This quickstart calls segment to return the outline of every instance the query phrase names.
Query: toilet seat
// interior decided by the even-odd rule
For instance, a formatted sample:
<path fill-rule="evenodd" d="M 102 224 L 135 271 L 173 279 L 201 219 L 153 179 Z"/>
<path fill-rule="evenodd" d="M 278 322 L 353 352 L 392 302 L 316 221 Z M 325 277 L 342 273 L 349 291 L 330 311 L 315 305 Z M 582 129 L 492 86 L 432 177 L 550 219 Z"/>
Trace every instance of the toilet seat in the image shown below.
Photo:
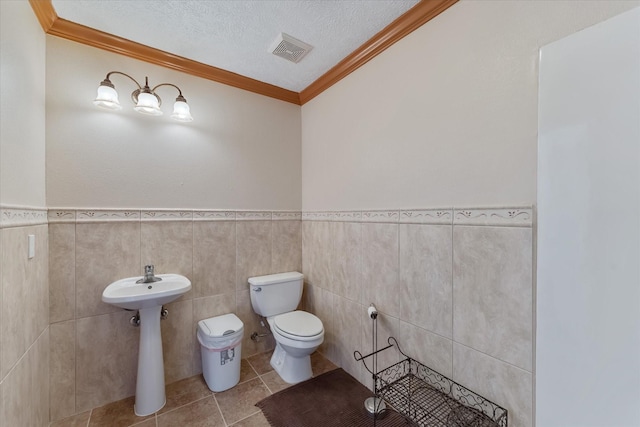
<path fill-rule="evenodd" d="M 274 317 L 273 324 L 275 331 L 279 334 L 287 338 L 297 341 L 311 341 L 317 339 L 319 335 L 324 335 L 324 329 L 321 320 L 311 313 L 297 310 L 292 312 L 282 314 Z"/>

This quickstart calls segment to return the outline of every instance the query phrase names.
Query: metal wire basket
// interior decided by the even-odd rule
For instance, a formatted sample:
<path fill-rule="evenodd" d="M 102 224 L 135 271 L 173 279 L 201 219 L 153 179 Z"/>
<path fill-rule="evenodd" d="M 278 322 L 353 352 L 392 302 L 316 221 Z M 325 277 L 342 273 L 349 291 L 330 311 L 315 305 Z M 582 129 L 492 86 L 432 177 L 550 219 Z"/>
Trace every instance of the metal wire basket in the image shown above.
<path fill-rule="evenodd" d="M 394 346 L 406 359 L 375 373 L 363 361 L 372 354 L 363 357 L 358 351 L 355 357 L 363 362 L 367 370 L 373 375 L 375 386 L 375 394 L 386 401 L 392 408 L 419 426 L 448 427 L 507 427 L 507 410 L 404 354 L 400 349 L 395 338 L 389 337 L 388 346 L 373 353 L 378 353 Z"/>

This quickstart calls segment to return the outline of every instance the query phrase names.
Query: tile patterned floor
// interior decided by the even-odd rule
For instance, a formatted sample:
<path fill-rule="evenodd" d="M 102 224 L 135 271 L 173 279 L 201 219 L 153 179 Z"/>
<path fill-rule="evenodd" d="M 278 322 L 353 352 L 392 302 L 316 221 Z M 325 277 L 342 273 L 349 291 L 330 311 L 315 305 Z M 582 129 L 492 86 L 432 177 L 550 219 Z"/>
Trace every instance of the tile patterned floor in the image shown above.
<path fill-rule="evenodd" d="M 258 408 L 254 406 L 258 401 L 289 386 L 279 376 L 271 367 L 269 362 L 272 351 L 249 357 L 241 361 L 241 370 L 240 383 L 231 389 L 223 392 L 215 393 L 209 390 L 201 374 L 166 385 L 167 403 L 159 412 L 146 417 L 137 417 L 133 412 L 134 396 L 67 418 L 51 423 L 49 427 L 126 427 L 130 426 L 147 427 L 269 427 L 268 423 Z M 314 377 L 337 367 L 317 352 L 310 357 Z"/>

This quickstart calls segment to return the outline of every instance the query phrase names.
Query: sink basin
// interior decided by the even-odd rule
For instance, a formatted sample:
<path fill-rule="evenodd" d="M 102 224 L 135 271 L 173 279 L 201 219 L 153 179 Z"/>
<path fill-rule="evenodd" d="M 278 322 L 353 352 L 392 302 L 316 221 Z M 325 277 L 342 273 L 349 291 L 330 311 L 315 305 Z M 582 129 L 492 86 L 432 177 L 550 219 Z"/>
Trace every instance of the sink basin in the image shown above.
<path fill-rule="evenodd" d="M 128 278 L 122 279 L 112 283 L 106 287 L 102 295 L 103 302 L 111 304 L 121 308 L 132 310 L 137 310 L 159 306 L 173 301 L 191 289 L 191 281 L 182 275 L 174 274 L 161 274 L 156 276 L 162 279 L 161 281 L 146 283 L 136 283 L 142 276 Z"/>

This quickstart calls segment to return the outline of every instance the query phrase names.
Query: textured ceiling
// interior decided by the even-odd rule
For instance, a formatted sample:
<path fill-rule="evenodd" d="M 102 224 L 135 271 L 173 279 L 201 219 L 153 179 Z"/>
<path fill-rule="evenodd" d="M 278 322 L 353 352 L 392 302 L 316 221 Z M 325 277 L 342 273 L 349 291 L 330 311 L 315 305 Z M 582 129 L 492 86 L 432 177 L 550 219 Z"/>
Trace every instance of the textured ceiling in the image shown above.
<path fill-rule="evenodd" d="M 282 1 L 200 0 L 52 0 L 53 7 L 61 18 L 193 60 L 297 92 L 302 90 L 385 27 L 416 4 L 419 0 L 288 0 Z M 298 65 L 268 53 L 268 48 L 281 31 L 315 47 Z"/>

